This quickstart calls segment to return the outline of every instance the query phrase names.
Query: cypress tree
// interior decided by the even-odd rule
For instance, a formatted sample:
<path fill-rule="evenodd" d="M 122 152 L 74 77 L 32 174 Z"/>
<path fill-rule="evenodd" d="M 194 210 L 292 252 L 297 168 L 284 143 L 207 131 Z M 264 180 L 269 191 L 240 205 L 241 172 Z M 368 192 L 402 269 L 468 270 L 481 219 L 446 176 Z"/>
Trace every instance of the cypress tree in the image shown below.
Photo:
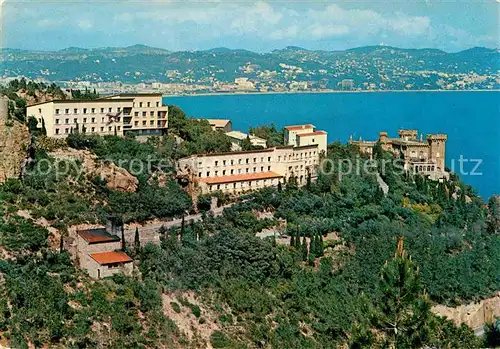
<path fill-rule="evenodd" d="M 64 244 L 63 235 L 61 234 L 60 238 L 59 253 L 62 253 L 64 249 Z"/>
<path fill-rule="evenodd" d="M 324 249 L 323 238 L 322 234 L 319 234 L 318 239 L 318 254 L 320 257 L 324 255 Z"/>
<path fill-rule="evenodd" d="M 297 225 L 296 233 L 295 246 L 298 249 L 300 249 L 301 245 L 300 234 L 300 227 L 301 226 Z"/>
<path fill-rule="evenodd" d="M 124 226 L 122 223 L 121 228 L 121 235 L 122 245 L 121 243 L 122 247 L 122 251 L 125 251 L 126 249 L 126 244 L 124 232 Z"/>
<path fill-rule="evenodd" d="M 302 241 L 302 245 L 301 243 L 300 249 L 302 261 L 306 261 L 307 259 L 308 253 L 307 248 L 307 244 L 306 237 L 304 234 Z"/>
<path fill-rule="evenodd" d="M 278 183 L 278 188 L 277 186 L 278 192 L 280 192 L 282 191 L 282 185 L 280 180 Z"/>
<path fill-rule="evenodd" d="M 140 247 L 140 240 L 138 227 L 136 227 L 134 239 L 134 245 L 136 250 L 138 250 Z"/>
<path fill-rule="evenodd" d="M 291 232 L 290 237 L 290 245 L 291 247 L 295 247 L 295 233 L 293 232 Z"/>
<path fill-rule="evenodd" d="M 314 259 L 316 256 L 316 250 L 315 241 L 315 237 L 314 233 L 312 233 L 310 234 L 309 251 L 309 255 L 313 257 Z"/>

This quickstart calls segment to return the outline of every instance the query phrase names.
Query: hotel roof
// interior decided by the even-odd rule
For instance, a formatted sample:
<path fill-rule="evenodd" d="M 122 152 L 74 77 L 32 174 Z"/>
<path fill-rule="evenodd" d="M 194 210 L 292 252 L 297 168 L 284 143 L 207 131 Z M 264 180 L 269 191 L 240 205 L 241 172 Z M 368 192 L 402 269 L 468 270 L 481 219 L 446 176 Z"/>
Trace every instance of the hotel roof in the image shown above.
<path fill-rule="evenodd" d="M 213 184 L 229 183 L 255 180 L 268 179 L 280 178 L 284 176 L 278 174 L 274 172 L 269 171 L 269 172 L 256 173 L 248 174 L 243 174 L 226 176 L 218 177 L 212 177 L 200 178 L 199 181 L 210 185 Z"/>
<path fill-rule="evenodd" d="M 77 234 L 90 244 L 104 243 L 111 242 L 117 242 L 121 240 L 118 236 L 109 234 L 104 228 L 96 228 L 98 229 L 81 230 L 77 231 Z"/>
<path fill-rule="evenodd" d="M 228 119 L 204 119 L 206 120 L 212 125 L 216 127 L 224 127 L 229 123 L 232 121 Z"/>
<path fill-rule="evenodd" d="M 106 103 L 108 101 L 115 102 L 132 101 L 135 99 L 131 98 L 122 98 L 116 99 L 108 98 L 110 99 L 100 98 L 98 99 L 93 100 L 75 99 L 58 99 L 50 101 L 41 102 L 33 104 L 27 106 L 28 108 L 34 106 L 51 103 L 102 103 L 105 99 Z"/>
<path fill-rule="evenodd" d="M 101 265 L 113 264 L 118 263 L 124 263 L 131 262 L 133 261 L 131 257 L 129 257 L 126 253 L 119 251 L 112 251 L 110 252 L 103 252 L 90 254 L 90 255 L 95 261 Z"/>
<path fill-rule="evenodd" d="M 316 131 L 314 132 L 298 134 L 297 136 L 300 137 L 304 137 L 318 135 L 324 135 L 328 134 L 324 131 Z"/>
<path fill-rule="evenodd" d="M 306 129 L 315 128 L 315 126 L 311 124 L 306 124 L 302 125 L 297 125 L 287 126 L 284 128 L 288 131 L 296 131 Z"/>

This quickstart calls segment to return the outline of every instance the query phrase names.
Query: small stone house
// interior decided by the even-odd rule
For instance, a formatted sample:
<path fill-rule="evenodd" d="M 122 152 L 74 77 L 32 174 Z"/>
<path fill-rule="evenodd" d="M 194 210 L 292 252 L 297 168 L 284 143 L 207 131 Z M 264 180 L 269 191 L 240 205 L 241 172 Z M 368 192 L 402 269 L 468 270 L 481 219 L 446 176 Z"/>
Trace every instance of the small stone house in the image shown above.
<path fill-rule="evenodd" d="M 121 239 L 116 235 L 109 234 L 104 228 L 96 228 L 98 229 L 81 230 L 77 231 L 77 257 L 81 268 L 87 270 L 90 276 L 97 279 L 110 276 L 117 273 L 122 273 L 126 275 L 131 275 L 133 268 L 133 260 L 125 252 L 121 251 Z"/>

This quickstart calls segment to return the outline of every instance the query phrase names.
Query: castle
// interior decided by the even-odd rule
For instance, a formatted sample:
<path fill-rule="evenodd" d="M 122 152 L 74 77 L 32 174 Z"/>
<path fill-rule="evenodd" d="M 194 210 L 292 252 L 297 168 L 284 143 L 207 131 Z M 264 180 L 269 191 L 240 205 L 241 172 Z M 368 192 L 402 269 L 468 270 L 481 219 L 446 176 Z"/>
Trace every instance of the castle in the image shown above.
<path fill-rule="evenodd" d="M 394 154 L 403 158 L 405 163 L 405 169 L 426 175 L 433 179 L 438 179 L 449 176 L 445 169 L 445 157 L 447 134 L 429 134 L 424 141 L 422 133 L 418 139 L 418 130 L 412 130 L 400 129 L 398 132 L 399 138 L 389 138 L 387 132 L 380 132 L 378 141 L 363 141 L 361 138 L 357 141 L 353 140 L 352 135 L 350 138 L 350 143 L 359 146 L 361 152 L 372 156 L 374 145 L 379 142 L 383 150 L 394 152 Z"/>

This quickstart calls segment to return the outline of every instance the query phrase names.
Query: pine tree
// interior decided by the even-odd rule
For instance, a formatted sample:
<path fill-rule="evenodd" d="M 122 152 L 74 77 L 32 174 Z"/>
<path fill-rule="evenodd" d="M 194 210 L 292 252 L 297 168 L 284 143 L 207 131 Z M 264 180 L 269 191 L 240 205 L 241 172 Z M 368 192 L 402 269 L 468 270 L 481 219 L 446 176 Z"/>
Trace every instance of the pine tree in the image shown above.
<path fill-rule="evenodd" d="M 140 248 L 140 240 L 139 231 L 137 227 L 136 227 L 134 239 L 134 245 L 136 250 L 139 250 Z"/>
<path fill-rule="evenodd" d="M 421 347 L 429 336 L 429 323 L 431 316 L 430 303 L 420 281 L 418 268 L 407 254 L 403 247 L 403 238 L 400 237 L 394 258 L 386 263 L 381 269 L 381 274 L 378 287 L 381 295 L 379 307 L 374 319 L 378 329 L 385 333 L 382 346 L 390 348 L 408 348 Z"/>

